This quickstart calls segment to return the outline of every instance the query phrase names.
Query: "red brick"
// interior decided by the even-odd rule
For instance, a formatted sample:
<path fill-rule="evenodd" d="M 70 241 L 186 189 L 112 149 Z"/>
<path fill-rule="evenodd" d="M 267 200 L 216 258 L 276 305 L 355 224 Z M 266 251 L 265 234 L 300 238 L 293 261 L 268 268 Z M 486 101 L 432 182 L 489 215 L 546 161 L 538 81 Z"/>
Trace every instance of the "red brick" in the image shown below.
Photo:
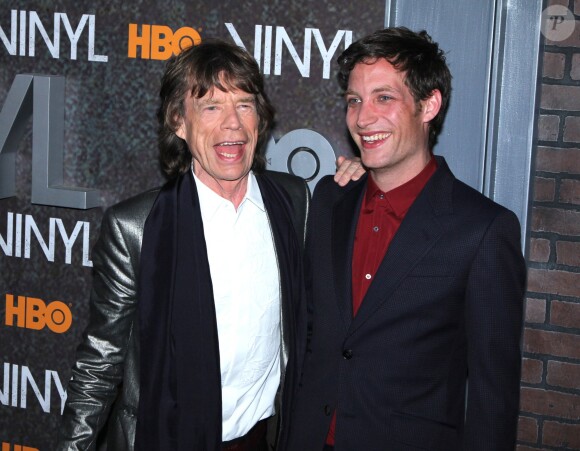
<path fill-rule="evenodd" d="M 534 180 L 534 201 L 553 201 L 555 194 L 555 179 L 551 178 L 535 177 Z"/>
<path fill-rule="evenodd" d="M 525 304 L 525 321 L 528 323 L 544 323 L 546 315 L 546 299 L 527 298 Z"/>
<path fill-rule="evenodd" d="M 561 181 L 560 190 L 560 202 L 573 204 L 580 205 L 580 180 L 566 179 Z"/>
<path fill-rule="evenodd" d="M 566 142 L 580 142 L 580 117 L 568 116 L 565 120 L 564 124 L 563 141 Z"/>
<path fill-rule="evenodd" d="M 558 116 L 552 115 L 541 115 L 538 120 L 538 140 L 543 141 L 558 141 L 560 119 Z"/>
<path fill-rule="evenodd" d="M 556 244 L 556 252 L 557 256 L 556 260 L 558 264 L 570 266 L 580 266 L 580 242 L 558 241 Z"/>
<path fill-rule="evenodd" d="M 541 415 L 575 420 L 580 418 L 580 396 L 576 395 L 535 388 L 525 387 L 521 387 L 520 408 L 521 412 L 526 412 Z"/>
<path fill-rule="evenodd" d="M 580 15 L 580 0 L 574 0 L 574 14 L 579 15 Z M 567 4 L 567 1 L 565 0 L 557 0 L 560 1 L 566 1 Z M 555 1 L 553 0 L 549 0 L 549 2 L 551 1 Z M 567 6 L 566 4 L 565 6 Z"/>
<path fill-rule="evenodd" d="M 580 149 L 561 149 L 550 147 L 544 147 L 540 146 L 537 150 L 536 161 L 536 170 L 541 171 L 555 173 L 563 173 L 580 174 Z"/>
<path fill-rule="evenodd" d="M 549 385 L 574 389 L 580 389 L 580 365 L 565 362 L 553 361 L 548 361 L 547 377 L 546 379 Z"/>
<path fill-rule="evenodd" d="M 528 291 L 539 293 L 555 294 L 565 296 L 580 297 L 580 273 L 574 273 L 565 271 L 549 270 L 545 270 L 530 268 L 528 271 Z"/>
<path fill-rule="evenodd" d="M 524 351 L 533 354 L 539 354 L 551 356 L 567 357 L 575 359 L 580 359 L 580 335 L 567 333 L 538 330 L 526 328 L 524 332 Z"/>
<path fill-rule="evenodd" d="M 572 328 L 580 328 L 580 303 L 557 301 L 552 301 L 551 306 L 550 323 L 555 325 Z"/>
<path fill-rule="evenodd" d="M 543 77 L 557 79 L 562 79 L 564 75 L 565 59 L 565 54 L 559 53 L 545 52 L 543 58 Z"/>
<path fill-rule="evenodd" d="M 552 421 L 545 421 L 543 425 L 543 444 L 553 446 L 563 447 L 566 449 L 580 449 L 580 424 L 569 424 Z"/>
<path fill-rule="evenodd" d="M 550 255 L 550 241 L 546 239 L 532 238 L 530 241 L 529 260 L 535 262 L 548 262 Z"/>
<path fill-rule="evenodd" d="M 573 54 L 572 59 L 572 65 L 570 73 L 570 77 L 574 80 L 576 80 L 580 79 L 580 54 Z"/>
<path fill-rule="evenodd" d="M 576 211 L 553 208 L 541 207 L 534 207 L 532 213 L 532 230 L 538 232 L 551 232 L 563 235 L 576 236 L 580 235 L 580 212 Z"/>
<path fill-rule="evenodd" d="M 543 448 L 539 448 L 533 447 L 533 448 L 528 446 L 522 445 L 517 445 L 516 450 L 517 451 L 550 451 Z"/>
<path fill-rule="evenodd" d="M 518 424 L 518 430 L 517 437 L 519 441 L 527 442 L 533 444 L 537 443 L 538 437 L 538 425 L 537 420 L 532 418 L 526 417 L 519 417 Z"/>
<path fill-rule="evenodd" d="M 527 358 L 522 358 L 522 370 L 521 381 L 527 383 L 534 384 L 538 384 L 542 382 L 543 362 L 539 360 Z"/>
<path fill-rule="evenodd" d="M 552 85 L 542 84 L 540 107 L 544 109 L 553 110 L 578 111 L 580 110 L 580 87 L 576 86 L 556 85 Z M 580 33 L 574 33 L 576 34 L 580 36 Z"/>

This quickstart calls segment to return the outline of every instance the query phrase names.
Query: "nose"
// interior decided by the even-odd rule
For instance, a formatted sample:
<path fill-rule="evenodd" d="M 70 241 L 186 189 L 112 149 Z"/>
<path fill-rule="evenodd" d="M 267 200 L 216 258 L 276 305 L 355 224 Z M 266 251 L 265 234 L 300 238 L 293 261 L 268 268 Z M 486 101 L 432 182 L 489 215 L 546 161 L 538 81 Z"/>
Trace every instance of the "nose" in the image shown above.
<path fill-rule="evenodd" d="M 242 127 L 242 123 L 240 119 L 239 113 L 234 105 L 226 105 L 224 112 L 224 119 L 222 125 L 223 129 L 238 130 Z"/>
<path fill-rule="evenodd" d="M 357 109 L 357 114 L 356 121 L 357 127 L 363 129 L 367 127 L 375 122 L 377 118 L 372 105 L 362 101 Z"/>

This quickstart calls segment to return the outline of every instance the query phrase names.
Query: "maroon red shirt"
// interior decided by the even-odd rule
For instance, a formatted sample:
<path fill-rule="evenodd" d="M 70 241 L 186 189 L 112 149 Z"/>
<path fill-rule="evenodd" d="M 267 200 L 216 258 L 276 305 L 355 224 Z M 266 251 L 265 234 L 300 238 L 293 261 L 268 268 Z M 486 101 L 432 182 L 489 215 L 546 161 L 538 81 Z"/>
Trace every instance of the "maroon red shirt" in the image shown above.
<path fill-rule="evenodd" d="M 353 317 L 356 315 L 383 259 L 393 238 L 409 209 L 437 168 L 436 160 L 432 157 L 428 164 L 417 176 L 400 186 L 387 192 L 381 191 L 370 175 L 367 181 L 367 187 L 359 215 L 354 243 L 352 266 L 352 283 Z M 334 446 L 334 437 L 336 421 L 336 412 L 335 410 L 326 440 L 327 445 Z"/>

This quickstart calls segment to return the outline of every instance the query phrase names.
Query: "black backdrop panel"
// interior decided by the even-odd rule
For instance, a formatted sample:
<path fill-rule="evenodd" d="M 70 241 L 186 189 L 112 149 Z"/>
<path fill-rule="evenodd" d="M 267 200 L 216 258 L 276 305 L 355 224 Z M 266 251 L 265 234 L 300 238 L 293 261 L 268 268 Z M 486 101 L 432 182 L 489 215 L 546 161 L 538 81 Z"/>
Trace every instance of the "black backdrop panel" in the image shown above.
<path fill-rule="evenodd" d="M 164 182 L 157 163 L 156 134 L 156 114 L 159 82 L 166 61 L 160 58 L 170 45 L 167 36 L 180 37 L 182 43 L 193 37 L 221 37 L 243 45 L 258 59 L 265 75 L 268 91 L 278 111 L 273 137 L 276 141 L 294 130 L 310 129 L 321 135 L 336 155 L 353 153 L 344 124 L 344 106 L 335 80 L 337 55 L 353 40 L 383 26 L 384 1 L 244 1 L 160 2 L 148 1 L 0 1 L 0 104 L 3 114 L 0 124 L 0 147 L 9 131 L 24 126 L 22 136 L 14 146 L 2 148 L 2 158 L 15 151 L 15 164 L 0 159 L 2 178 L 15 171 L 15 196 L 0 199 L 0 437 L 3 451 L 53 449 L 74 352 L 88 319 L 88 296 L 91 280 L 90 251 L 98 235 L 103 210 L 111 204 Z M 40 158 L 47 143 L 33 141 L 59 117 L 42 113 L 37 104 L 24 98 L 33 109 L 15 120 L 13 128 L 7 124 L 15 118 L 6 100 L 19 73 L 65 77 L 63 144 L 55 150 L 63 152 L 63 184 L 68 187 L 84 187 L 98 191 L 97 206 L 89 209 L 32 204 L 33 179 L 42 185 Z M 267 154 L 271 160 L 287 158 L 276 155 L 277 147 Z M 36 100 L 41 90 L 30 88 L 29 95 Z M 136 25 L 132 36 L 129 24 Z"/>

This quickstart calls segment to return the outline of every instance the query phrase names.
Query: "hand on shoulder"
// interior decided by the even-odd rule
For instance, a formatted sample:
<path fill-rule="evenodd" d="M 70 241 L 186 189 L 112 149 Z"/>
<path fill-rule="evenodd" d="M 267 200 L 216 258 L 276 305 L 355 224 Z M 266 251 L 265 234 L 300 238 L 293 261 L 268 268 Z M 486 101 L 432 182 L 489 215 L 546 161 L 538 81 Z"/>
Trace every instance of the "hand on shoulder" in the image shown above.
<path fill-rule="evenodd" d="M 339 156 L 337 160 L 337 171 L 334 177 L 334 181 L 340 186 L 346 186 L 349 182 L 358 180 L 365 174 L 366 170 L 363 166 L 360 158 L 356 157 L 347 158 L 343 156 Z"/>

